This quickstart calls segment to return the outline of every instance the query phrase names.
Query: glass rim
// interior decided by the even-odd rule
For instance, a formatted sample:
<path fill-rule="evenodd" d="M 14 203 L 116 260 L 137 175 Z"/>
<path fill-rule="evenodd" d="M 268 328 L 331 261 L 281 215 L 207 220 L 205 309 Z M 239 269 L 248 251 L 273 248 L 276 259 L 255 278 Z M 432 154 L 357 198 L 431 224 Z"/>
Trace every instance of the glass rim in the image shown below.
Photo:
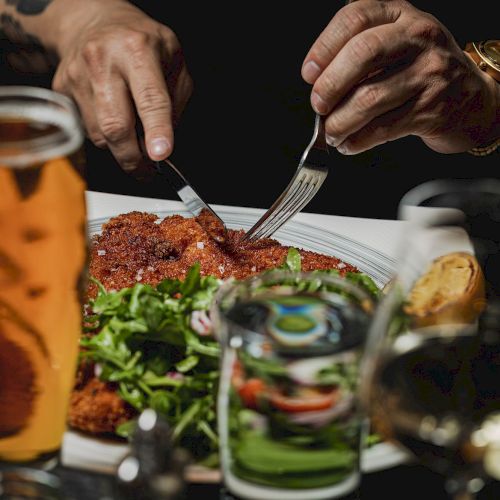
<path fill-rule="evenodd" d="M 232 279 L 228 280 L 221 285 L 214 298 L 214 305 L 218 315 L 219 314 L 226 319 L 228 319 L 225 312 L 221 307 L 224 298 L 228 296 L 232 291 L 239 287 L 251 290 L 251 287 L 267 281 L 274 281 L 281 278 L 286 279 L 291 277 L 303 280 L 315 280 L 319 279 L 323 282 L 339 287 L 355 296 L 360 304 L 369 304 L 372 309 L 375 305 L 375 300 L 362 288 L 358 285 L 348 281 L 344 278 L 339 276 L 333 276 L 326 273 L 308 271 L 295 272 L 278 269 L 262 274 L 251 276 L 242 280 L 238 280 Z M 335 292 L 325 290 L 320 292 L 325 297 L 337 295 Z"/>
<path fill-rule="evenodd" d="M 77 108 L 71 99 L 64 95 L 46 88 L 27 86 L 14 85 L 10 86 L 0 86 L 0 117 L 25 118 L 29 120 L 45 122 L 56 126 L 60 129 L 43 137 L 31 139 L 22 139 L 18 141 L 0 142 L 0 164 L 10 168 L 25 168 L 55 158 L 72 154 L 80 147 L 84 139 L 82 122 Z M 9 148 L 23 151 L 20 153 L 9 153 Z M 34 105 L 31 109 L 25 104 L 31 100 Z M 10 104 L 13 108 L 7 112 L 4 108 Z M 26 103 L 21 102 L 26 99 Z"/>
<path fill-rule="evenodd" d="M 421 206 L 424 201 L 438 195 L 454 190 L 458 192 L 471 192 L 480 191 L 500 194 L 500 180 L 492 177 L 484 177 L 486 178 L 470 179 L 436 179 L 424 182 L 415 186 L 406 192 L 402 197 L 399 203 L 400 208 L 406 206 Z"/>
<path fill-rule="evenodd" d="M 374 298 L 367 293 L 362 287 L 339 276 L 332 276 L 324 273 L 308 271 L 304 272 L 295 272 L 277 269 L 266 273 L 252 276 L 242 280 L 230 279 L 221 285 L 214 298 L 210 311 L 210 316 L 214 324 L 231 328 L 249 339 L 261 336 L 258 332 L 243 326 L 231 319 L 227 314 L 238 300 L 232 301 L 230 306 L 225 309 L 222 306 L 226 298 L 231 297 L 231 293 L 239 287 L 243 287 L 251 291 L 251 286 L 260 284 L 265 280 L 273 280 L 294 277 L 313 280 L 321 279 L 325 283 L 339 287 L 351 294 L 351 297 L 345 297 L 333 291 L 323 290 L 310 293 L 319 295 L 319 299 L 326 300 L 326 306 L 330 305 L 339 304 L 339 299 L 343 300 L 347 306 L 353 305 L 371 321 L 374 316 L 377 304 Z M 215 338 L 224 345 L 231 340 L 225 333 L 225 329 L 214 328 Z M 252 298 L 251 293 L 245 298 Z M 309 293 L 304 289 L 303 293 Z"/>

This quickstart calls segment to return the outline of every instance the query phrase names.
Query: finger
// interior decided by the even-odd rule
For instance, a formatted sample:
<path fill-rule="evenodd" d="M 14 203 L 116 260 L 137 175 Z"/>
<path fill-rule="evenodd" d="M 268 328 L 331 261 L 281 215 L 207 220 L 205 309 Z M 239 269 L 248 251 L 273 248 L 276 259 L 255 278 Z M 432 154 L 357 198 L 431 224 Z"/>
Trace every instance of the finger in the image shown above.
<path fill-rule="evenodd" d="M 158 55 L 154 51 L 146 50 L 140 52 L 140 57 L 136 54 L 124 69 L 138 114 L 141 120 L 144 131 L 147 151 L 151 159 L 157 161 L 164 159 L 171 154 L 173 146 L 172 103 L 168 91 Z"/>
<path fill-rule="evenodd" d="M 125 83 L 122 78 L 115 75 L 105 80 L 96 81 L 93 88 L 94 94 L 93 107 L 96 111 L 96 117 L 100 132 L 106 141 L 107 145 L 122 168 L 129 173 L 136 169 L 142 159 L 142 155 L 139 146 L 135 129 L 135 116 L 129 93 Z"/>
<path fill-rule="evenodd" d="M 374 119 L 364 127 L 352 134 L 336 148 L 341 153 L 347 155 L 357 154 L 370 149 L 378 145 L 410 135 L 411 135 L 418 125 L 418 123 L 414 116 L 414 111 L 417 101 L 414 99 L 397 108 L 390 111 Z"/>
<path fill-rule="evenodd" d="M 391 2 L 355 2 L 345 6 L 337 12 L 325 29 L 314 43 L 305 58 L 302 68 L 302 76 L 306 82 L 313 84 L 319 76 L 349 40 L 360 33 L 370 28 L 389 23 L 394 23 L 401 13 L 398 5 Z"/>
<path fill-rule="evenodd" d="M 103 148 L 107 147 L 106 142 L 99 128 L 95 111 L 93 93 L 88 80 L 81 74 L 79 66 L 74 65 L 70 68 L 65 68 L 60 66 L 53 79 L 52 86 L 54 90 L 63 94 L 74 100 L 78 108 L 81 117 L 84 124 L 87 137 L 99 148 Z"/>
<path fill-rule="evenodd" d="M 374 28 L 369 29 L 351 39 L 347 43 L 315 82 L 311 96 L 311 103 L 314 109 L 321 114 L 326 114 L 335 107 L 340 100 L 355 86 L 368 77 L 384 69 L 400 65 L 403 60 L 405 65 L 412 62 L 423 49 L 422 47 L 406 36 L 405 29 L 392 23 Z"/>
<path fill-rule="evenodd" d="M 89 87 L 87 92 L 79 91 L 73 92 L 73 97 L 76 102 L 86 130 L 86 134 L 95 146 L 99 148 L 107 148 L 107 143 L 98 125 L 92 93 Z"/>
<path fill-rule="evenodd" d="M 353 89 L 333 110 L 327 118 L 325 124 L 328 143 L 332 146 L 336 147 L 348 136 L 359 130 L 377 117 L 399 107 L 416 96 L 420 92 L 421 86 L 419 75 L 407 68 L 403 70 L 397 69 L 396 71 L 380 73 L 367 79 Z"/>
<path fill-rule="evenodd" d="M 175 88 L 173 92 L 173 123 L 176 124 L 185 108 L 191 96 L 193 88 L 193 82 L 188 72 L 186 67 L 184 67 L 179 76 L 175 85 Z"/>

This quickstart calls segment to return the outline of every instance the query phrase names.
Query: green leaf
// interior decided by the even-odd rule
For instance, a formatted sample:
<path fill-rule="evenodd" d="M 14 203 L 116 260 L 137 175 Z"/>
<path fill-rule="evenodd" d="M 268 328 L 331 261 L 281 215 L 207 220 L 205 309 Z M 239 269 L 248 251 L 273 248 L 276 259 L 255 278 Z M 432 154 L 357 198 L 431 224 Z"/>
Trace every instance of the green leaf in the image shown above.
<path fill-rule="evenodd" d="M 281 268 L 293 272 L 301 272 L 301 256 L 299 250 L 293 247 L 290 247 L 284 262 Z"/>
<path fill-rule="evenodd" d="M 154 356 L 147 360 L 146 365 L 148 370 L 152 371 L 156 376 L 160 376 L 166 373 L 171 367 L 171 361 L 165 352 L 160 354 L 161 355 Z"/>
<path fill-rule="evenodd" d="M 358 285 L 363 288 L 373 297 L 378 298 L 380 295 L 381 291 L 372 279 L 367 275 L 363 273 L 359 272 L 347 272 L 345 275 L 345 279 L 348 281 Z"/>
<path fill-rule="evenodd" d="M 105 288 L 101 282 L 92 276 L 91 277 L 90 275 L 89 280 L 97 286 L 98 293 L 98 297 L 100 295 L 106 295 L 107 293 L 106 289 Z"/>
<path fill-rule="evenodd" d="M 121 397 L 133 407 L 140 411 L 144 410 L 147 406 L 146 398 L 142 391 L 138 388 L 126 383 L 120 382 L 118 392 Z"/>
<path fill-rule="evenodd" d="M 301 271 L 301 257 L 300 253 L 297 249 L 293 247 L 289 249 L 286 259 L 286 262 L 290 271 L 294 272 L 298 272 L 297 273 Z"/>
<path fill-rule="evenodd" d="M 172 401 L 172 397 L 170 393 L 164 390 L 158 390 L 153 392 L 152 396 L 150 397 L 149 404 L 151 408 L 163 415 L 167 415 L 172 407 L 173 402 Z"/>
<path fill-rule="evenodd" d="M 191 294 L 196 291 L 200 288 L 201 281 L 200 270 L 200 264 L 201 263 L 197 262 L 191 266 L 189 270 L 183 283 L 182 283 L 180 291 L 182 295 L 186 296 Z"/>
<path fill-rule="evenodd" d="M 182 283 L 179 279 L 165 279 L 157 285 L 157 290 L 161 293 L 169 296 L 173 296 L 180 292 Z"/>
<path fill-rule="evenodd" d="M 182 417 L 175 427 L 174 427 L 172 435 L 174 440 L 179 440 L 181 437 L 184 431 L 195 419 L 197 415 L 200 411 L 202 407 L 202 400 L 197 400 L 191 404 L 187 410 L 184 413 Z"/>
<path fill-rule="evenodd" d="M 198 365 L 199 361 L 200 361 L 199 356 L 195 355 L 191 355 L 179 362 L 175 365 L 178 372 L 183 373 L 185 373 L 191 370 Z"/>
<path fill-rule="evenodd" d="M 116 434 L 121 437 L 126 438 L 130 438 L 132 435 L 136 427 L 137 423 L 136 419 L 132 419 L 119 425 L 116 429 Z"/>

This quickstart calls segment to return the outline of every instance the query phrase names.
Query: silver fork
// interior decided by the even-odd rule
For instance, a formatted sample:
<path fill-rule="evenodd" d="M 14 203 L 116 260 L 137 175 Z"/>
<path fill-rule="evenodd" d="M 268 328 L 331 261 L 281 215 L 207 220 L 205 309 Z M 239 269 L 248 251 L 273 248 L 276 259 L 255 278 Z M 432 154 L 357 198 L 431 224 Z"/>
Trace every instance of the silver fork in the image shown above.
<path fill-rule="evenodd" d="M 274 233 L 293 216 L 305 207 L 318 191 L 328 174 L 328 159 L 329 153 L 326 139 L 323 116 L 316 115 L 313 137 L 302 156 L 295 174 L 286 188 L 264 215 L 260 218 L 244 236 L 243 241 L 253 241 L 260 238 L 270 237 Z"/>

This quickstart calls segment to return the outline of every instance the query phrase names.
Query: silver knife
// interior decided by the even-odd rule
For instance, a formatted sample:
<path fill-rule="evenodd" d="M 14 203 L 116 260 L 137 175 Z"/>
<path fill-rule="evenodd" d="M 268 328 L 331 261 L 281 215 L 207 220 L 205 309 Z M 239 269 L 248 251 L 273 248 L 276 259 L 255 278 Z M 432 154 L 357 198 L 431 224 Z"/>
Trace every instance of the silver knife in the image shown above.
<path fill-rule="evenodd" d="M 198 194 L 183 175 L 169 159 L 158 162 L 155 162 L 156 169 L 159 175 L 164 177 L 180 198 L 188 210 L 193 216 L 197 217 L 197 221 L 204 229 L 217 243 L 224 244 L 227 238 L 227 229 L 223 221 L 203 199 Z"/>

